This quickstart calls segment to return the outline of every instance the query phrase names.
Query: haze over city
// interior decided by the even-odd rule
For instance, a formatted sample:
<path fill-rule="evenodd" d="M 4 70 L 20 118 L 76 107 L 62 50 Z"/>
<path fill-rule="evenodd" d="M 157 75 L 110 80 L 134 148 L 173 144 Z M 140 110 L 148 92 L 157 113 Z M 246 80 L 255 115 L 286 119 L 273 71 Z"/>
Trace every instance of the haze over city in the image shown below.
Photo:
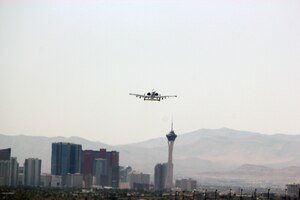
<path fill-rule="evenodd" d="M 189 1 L 36 1 L 9 1 L 5 0 L 0 2 L 0 133 L 8 135 L 61 136 L 76 136 L 113 145 L 131 143 L 164 136 L 170 131 L 172 115 L 174 120 L 174 129 L 177 135 L 203 128 L 217 128 L 226 127 L 269 134 L 277 133 L 300 134 L 300 39 L 300 1 L 295 1 Z M 154 89 L 163 95 L 174 94 L 179 96 L 158 102 L 147 102 L 129 95 L 129 93 L 145 93 Z"/>

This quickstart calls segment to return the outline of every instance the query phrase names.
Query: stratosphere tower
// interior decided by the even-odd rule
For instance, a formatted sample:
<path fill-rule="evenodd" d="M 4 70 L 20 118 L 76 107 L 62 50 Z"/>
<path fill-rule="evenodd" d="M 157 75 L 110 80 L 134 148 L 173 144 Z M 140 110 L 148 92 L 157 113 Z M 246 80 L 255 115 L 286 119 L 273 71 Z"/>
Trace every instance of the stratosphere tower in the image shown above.
<path fill-rule="evenodd" d="M 173 148 L 175 140 L 177 136 L 174 131 L 173 128 L 173 123 L 172 121 L 171 130 L 166 136 L 168 141 L 168 158 L 167 169 L 167 173 L 165 185 L 165 189 L 171 189 L 173 186 Z"/>

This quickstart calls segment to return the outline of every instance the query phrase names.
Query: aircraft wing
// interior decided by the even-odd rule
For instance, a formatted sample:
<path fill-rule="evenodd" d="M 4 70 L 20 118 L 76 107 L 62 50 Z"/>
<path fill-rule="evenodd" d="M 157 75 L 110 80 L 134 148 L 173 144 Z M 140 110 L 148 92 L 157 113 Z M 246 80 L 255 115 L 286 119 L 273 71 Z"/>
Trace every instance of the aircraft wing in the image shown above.
<path fill-rule="evenodd" d="M 177 97 L 177 95 L 166 95 L 164 96 L 160 96 L 160 97 L 162 100 L 170 97 Z"/>
<path fill-rule="evenodd" d="M 147 96 L 145 95 L 137 94 L 131 93 L 128 94 L 131 95 L 141 98 L 143 98 Z"/>

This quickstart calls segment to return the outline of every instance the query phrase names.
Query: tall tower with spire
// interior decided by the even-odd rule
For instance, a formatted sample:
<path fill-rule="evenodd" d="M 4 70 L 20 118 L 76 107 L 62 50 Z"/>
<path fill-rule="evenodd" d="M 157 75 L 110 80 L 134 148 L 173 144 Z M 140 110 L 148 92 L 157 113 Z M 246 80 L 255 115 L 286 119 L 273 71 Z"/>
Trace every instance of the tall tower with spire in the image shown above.
<path fill-rule="evenodd" d="M 165 187 L 167 189 L 171 189 L 173 185 L 173 150 L 174 142 L 177 136 L 174 131 L 173 128 L 173 120 L 171 126 L 171 131 L 166 136 L 168 140 L 168 157 L 167 170 L 167 174 L 166 178 Z"/>

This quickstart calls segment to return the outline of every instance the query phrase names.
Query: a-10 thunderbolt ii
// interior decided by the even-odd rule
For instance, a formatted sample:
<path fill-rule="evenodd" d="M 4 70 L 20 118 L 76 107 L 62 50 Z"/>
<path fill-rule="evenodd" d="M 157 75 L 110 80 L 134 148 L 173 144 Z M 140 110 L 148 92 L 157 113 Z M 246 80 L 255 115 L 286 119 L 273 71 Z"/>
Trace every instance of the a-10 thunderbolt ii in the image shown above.
<path fill-rule="evenodd" d="M 131 93 L 128 95 L 133 95 L 139 98 L 143 98 L 146 101 L 158 101 L 171 97 L 177 97 L 177 95 L 165 95 L 163 96 L 155 91 L 156 90 L 152 90 L 152 91 L 147 93 L 143 95 L 141 94 L 137 94 Z"/>

